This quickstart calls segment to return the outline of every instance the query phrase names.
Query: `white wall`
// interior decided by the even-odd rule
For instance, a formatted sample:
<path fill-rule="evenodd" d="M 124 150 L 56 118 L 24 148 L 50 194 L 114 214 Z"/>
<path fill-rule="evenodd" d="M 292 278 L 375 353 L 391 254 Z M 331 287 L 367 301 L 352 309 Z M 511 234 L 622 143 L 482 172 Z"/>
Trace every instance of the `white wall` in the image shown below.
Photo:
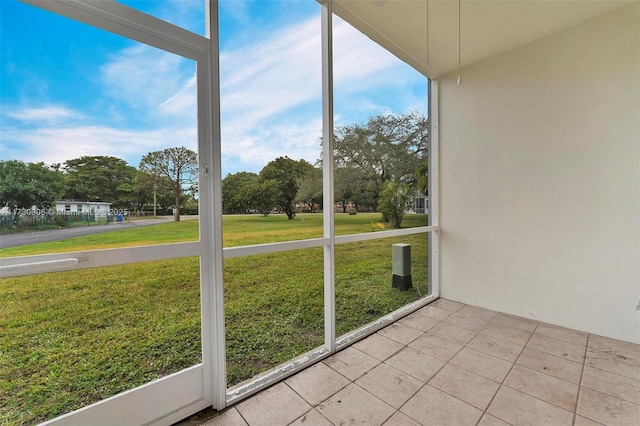
<path fill-rule="evenodd" d="M 456 85 L 457 72 L 440 78 L 441 259 L 441 296 L 468 303 L 607 336 L 640 343 L 640 75 L 639 8 L 637 3 L 463 69 L 461 86 Z"/>

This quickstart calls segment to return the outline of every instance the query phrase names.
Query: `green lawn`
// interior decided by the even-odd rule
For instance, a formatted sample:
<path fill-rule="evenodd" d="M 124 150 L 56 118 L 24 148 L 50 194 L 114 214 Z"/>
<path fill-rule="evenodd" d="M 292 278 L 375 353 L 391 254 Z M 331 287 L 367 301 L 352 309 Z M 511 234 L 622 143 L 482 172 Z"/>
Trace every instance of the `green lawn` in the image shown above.
<path fill-rule="evenodd" d="M 199 266 L 197 258 L 184 258 L 0 280 L 0 416 L 3 424 L 31 424 L 45 420 L 177 371 L 201 361 L 200 332 Z M 323 248 L 314 248 L 225 260 L 225 305 L 229 386 L 238 383 L 323 343 Z M 427 238 L 422 234 L 340 245 L 336 249 L 336 318 L 338 335 L 359 327 L 417 298 L 415 288 L 403 293 L 391 288 L 390 245 L 396 241 L 412 243 L 413 279 L 426 292 L 427 268 Z M 33 254 L 197 240 L 198 221 L 188 220 L 71 239 L 64 241 L 0 250 L 1 257 Z M 231 246 L 320 237 L 322 233 L 322 216 L 309 214 L 288 221 L 285 216 L 229 216 L 224 218 L 224 245 Z M 370 232 L 379 215 L 336 215 L 336 234 Z M 426 225 L 425 216 L 408 216 L 404 226 Z"/>

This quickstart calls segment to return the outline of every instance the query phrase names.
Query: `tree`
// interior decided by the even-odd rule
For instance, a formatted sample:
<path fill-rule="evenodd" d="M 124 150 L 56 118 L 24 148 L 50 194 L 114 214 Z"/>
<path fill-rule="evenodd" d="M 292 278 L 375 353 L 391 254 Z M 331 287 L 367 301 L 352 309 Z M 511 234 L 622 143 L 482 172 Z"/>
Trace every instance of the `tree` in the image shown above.
<path fill-rule="evenodd" d="M 157 177 L 143 170 L 138 170 L 131 185 L 130 194 L 130 204 L 134 210 L 139 211 L 149 210 L 150 205 L 155 217 L 156 213 L 157 206 L 171 206 L 174 202 L 174 198 L 171 190 L 166 188 L 171 188 L 171 183 L 167 178 Z"/>
<path fill-rule="evenodd" d="M 400 228 L 407 202 L 411 199 L 411 189 L 405 182 L 387 182 L 380 197 L 379 211 L 388 219 L 392 228 L 398 229 Z"/>
<path fill-rule="evenodd" d="M 313 212 L 318 204 L 322 209 L 323 195 L 323 176 L 322 169 L 314 167 L 310 167 L 306 171 L 299 179 L 298 184 L 299 187 L 297 201 L 308 206 L 309 210 Z"/>
<path fill-rule="evenodd" d="M 63 167 L 66 173 L 67 190 L 64 198 L 87 201 L 102 201 L 112 203 L 114 207 L 121 208 L 130 207 L 132 185 L 136 172 L 135 167 L 128 165 L 125 160 L 110 156 L 83 156 L 65 162 Z"/>
<path fill-rule="evenodd" d="M 418 166 L 415 171 L 417 183 L 417 188 L 422 194 L 427 195 L 428 193 L 428 187 L 429 183 L 428 178 L 428 172 L 429 168 L 428 159 L 424 159 Z"/>
<path fill-rule="evenodd" d="M 335 201 L 341 204 L 343 213 L 347 213 L 347 207 L 349 203 L 353 204 L 356 211 L 360 211 L 364 209 L 376 210 L 377 206 L 374 201 L 374 191 L 371 184 L 364 174 L 361 169 L 349 166 L 341 167 L 335 169 Z"/>
<path fill-rule="evenodd" d="M 277 201 L 279 192 L 278 182 L 272 179 L 259 179 L 249 183 L 244 187 L 242 192 L 244 197 L 251 200 L 251 207 L 259 212 L 264 216 L 267 217 L 278 203 Z"/>
<path fill-rule="evenodd" d="M 416 182 L 415 171 L 418 165 L 427 157 L 428 141 L 428 119 L 416 111 L 408 114 L 395 114 L 381 115 L 370 118 L 365 126 L 358 124 L 339 127 L 336 132 L 335 141 L 335 150 L 336 168 L 350 168 L 368 182 L 367 190 L 371 192 L 374 207 L 378 205 L 380 194 L 387 181 L 404 182 L 414 186 Z"/>
<path fill-rule="evenodd" d="M 143 157 L 140 163 L 140 170 L 144 171 L 156 177 L 155 182 L 156 186 L 163 187 L 172 191 L 174 198 L 174 221 L 180 221 L 180 216 L 182 196 L 185 191 L 197 191 L 198 169 L 197 153 L 184 147 L 173 147 L 159 151 L 150 152 Z"/>
<path fill-rule="evenodd" d="M 287 215 L 288 219 L 292 219 L 295 215 L 295 202 L 299 188 L 298 181 L 312 165 L 303 159 L 296 161 L 285 156 L 286 157 L 279 157 L 267 164 L 260 172 L 260 177 L 261 181 L 270 180 L 276 181 L 277 191 L 276 203 Z"/>
<path fill-rule="evenodd" d="M 63 173 L 55 166 L 49 167 L 42 163 L 27 163 L 17 160 L 0 161 L 0 207 L 6 206 L 12 209 L 17 207 L 29 209 L 33 206 L 44 209 L 50 208 L 53 202 L 64 194 L 65 189 Z"/>
<path fill-rule="evenodd" d="M 234 174 L 228 174 L 222 181 L 222 200 L 224 212 L 235 213 L 245 213 L 251 209 L 254 201 L 251 196 L 253 188 L 252 184 L 257 182 L 259 177 L 256 173 L 246 172 L 239 172 Z"/>

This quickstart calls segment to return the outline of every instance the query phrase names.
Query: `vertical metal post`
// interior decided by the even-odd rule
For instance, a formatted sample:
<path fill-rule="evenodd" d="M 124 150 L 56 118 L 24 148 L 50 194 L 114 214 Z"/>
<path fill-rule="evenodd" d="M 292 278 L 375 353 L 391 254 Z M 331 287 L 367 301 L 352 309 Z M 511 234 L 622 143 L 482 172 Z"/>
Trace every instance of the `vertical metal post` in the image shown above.
<path fill-rule="evenodd" d="M 200 235 L 203 251 L 201 263 L 202 336 L 205 396 L 217 410 L 226 407 L 226 360 L 225 335 L 222 228 L 221 165 L 220 92 L 219 59 L 218 0 L 207 0 L 205 4 L 206 12 L 206 34 L 210 41 L 210 49 L 203 59 L 198 61 L 197 74 L 200 176 L 204 184 L 201 188 L 200 209 Z"/>
<path fill-rule="evenodd" d="M 335 351 L 335 261 L 334 250 L 335 246 L 334 225 L 335 221 L 334 202 L 334 138 L 333 105 L 333 80 L 332 17 L 332 0 L 327 0 L 321 7 L 322 68 L 322 104 L 323 126 L 323 235 L 328 241 L 324 246 L 324 305 L 325 327 L 325 348 L 331 351 Z"/>
<path fill-rule="evenodd" d="M 439 103 L 438 80 L 431 80 L 429 94 L 429 136 L 430 140 L 429 157 L 429 225 L 440 227 L 439 212 Z M 429 260 L 429 295 L 439 297 L 439 258 L 440 232 L 439 229 L 429 234 L 429 247 L 430 251 Z"/>

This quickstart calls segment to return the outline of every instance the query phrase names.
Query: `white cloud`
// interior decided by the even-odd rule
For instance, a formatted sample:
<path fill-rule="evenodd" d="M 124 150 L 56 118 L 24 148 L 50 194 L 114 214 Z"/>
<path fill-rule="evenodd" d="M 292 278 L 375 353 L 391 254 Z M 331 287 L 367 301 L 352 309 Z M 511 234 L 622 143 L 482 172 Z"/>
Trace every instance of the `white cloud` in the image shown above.
<path fill-rule="evenodd" d="M 223 169 L 236 171 L 244 170 L 257 172 L 270 161 L 280 156 L 287 156 L 296 160 L 301 158 L 313 163 L 320 157 L 320 147 L 319 143 L 322 132 L 322 124 L 320 118 L 301 123 L 293 123 L 281 124 L 259 128 L 248 128 L 244 126 L 224 126 L 222 134 L 222 147 Z"/>
<path fill-rule="evenodd" d="M 59 163 L 85 155 L 111 155 L 124 159 L 136 167 L 142 156 L 149 152 L 173 146 L 185 146 L 193 150 L 197 148 L 195 69 L 193 62 L 143 45 L 138 45 L 123 50 L 110 56 L 105 64 L 99 69 L 107 98 L 99 99 L 100 110 L 85 114 L 60 105 L 51 105 L 13 108 L 3 105 L 2 158 L 13 158 L 25 161 L 42 161 L 48 164 Z"/>
<path fill-rule="evenodd" d="M 205 23 L 205 2 L 202 0 L 165 0 L 152 2 L 153 6 L 158 7 L 154 14 L 162 19 L 187 29 L 198 34 L 204 35 Z"/>
<path fill-rule="evenodd" d="M 179 91 L 187 79 L 195 74 L 195 63 L 191 60 L 141 44 L 137 45 L 123 49 L 116 54 L 110 55 L 107 62 L 100 67 L 100 71 L 105 94 L 116 101 L 124 102 L 130 108 L 151 109 L 150 112 L 169 99 Z"/>
<path fill-rule="evenodd" d="M 273 116 L 307 102 L 321 99 L 321 59 L 320 24 L 319 19 L 315 18 L 302 23 L 290 26 L 249 47 L 223 53 L 221 57 L 221 106 L 227 116 L 241 116 L 244 123 L 269 119 Z M 393 85 L 393 70 L 399 63 L 396 58 L 343 21 L 337 21 L 334 30 L 334 78 L 336 86 L 344 93 L 352 93 L 377 87 L 384 91 L 384 86 Z"/>
<path fill-rule="evenodd" d="M 3 140 L 8 142 L 3 144 L 3 157 L 32 162 L 44 161 L 46 164 L 59 163 L 85 155 L 89 156 L 104 155 L 119 157 L 128 160 L 132 165 L 137 166 L 141 156 L 149 152 L 177 145 L 184 145 L 191 149 L 196 150 L 196 128 L 144 130 L 124 130 L 101 126 L 48 126 L 33 129 L 24 129 L 15 127 L 3 129 Z M 175 143 L 182 140 L 186 143 Z"/>
<path fill-rule="evenodd" d="M 220 10 L 227 15 L 232 18 L 239 21 L 245 22 L 249 21 L 250 17 L 248 13 L 248 5 L 246 0 L 220 0 Z"/>
<path fill-rule="evenodd" d="M 221 106 L 227 117 L 238 115 L 246 123 L 252 123 L 258 120 L 262 120 L 306 102 L 321 97 L 321 68 L 319 24 L 317 18 L 288 27 L 249 47 L 224 53 L 221 58 Z"/>
<path fill-rule="evenodd" d="M 295 159 L 303 158 L 313 163 L 319 156 L 319 139 L 321 135 L 321 56 L 320 23 L 318 17 L 305 22 L 287 27 L 244 49 L 223 52 L 221 59 L 222 148 L 224 164 L 241 163 L 255 172 L 277 156 L 286 155 Z M 343 95 L 352 96 L 353 103 L 357 93 L 373 90 L 383 91 L 391 85 L 396 85 L 393 75 L 400 63 L 396 58 L 343 21 L 336 20 L 334 31 L 335 57 L 334 61 L 336 88 Z M 357 103 L 357 108 L 374 114 L 392 111 L 389 106 L 379 104 L 365 95 Z"/>
<path fill-rule="evenodd" d="M 106 95 L 99 100 L 105 114 L 101 117 L 82 113 L 60 105 L 48 105 L 13 110 L 3 114 L 11 119 L 10 126 L 2 125 L 3 158 L 15 158 L 27 161 L 61 162 L 84 155 L 112 155 L 125 159 L 136 166 L 143 154 L 172 146 L 185 146 L 195 150 L 197 142 L 196 115 L 196 93 L 195 62 L 145 45 L 134 45 L 109 56 L 98 72 Z M 319 141 L 321 134 L 321 75 L 320 22 L 318 16 L 256 37 L 251 45 L 223 52 L 221 58 L 222 152 L 224 169 L 258 171 L 268 162 L 282 155 L 314 162 L 320 154 Z M 392 89 L 405 85 L 406 67 L 390 54 L 346 23 L 336 18 L 334 30 L 334 58 L 336 95 L 347 99 L 349 108 L 340 111 L 335 120 L 354 120 L 352 113 L 357 109 L 363 117 L 389 111 L 392 107 L 375 95 L 392 93 Z M 111 117 L 117 125 L 109 124 L 105 116 Z"/>
<path fill-rule="evenodd" d="M 13 119 L 25 122 L 33 122 L 48 123 L 66 121 L 78 119 L 82 119 L 83 115 L 77 112 L 61 106 L 51 105 L 35 108 L 26 108 L 24 107 L 6 112 L 6 116 L 7 116 Z"/>
<path fill-rule="evenodd" d="M 336 20 L 333 31 L 334 41 L 334 84 L 340 86 L 343 91 L 356 91 L 378 85 L 386 85 L 392 83 L 387 79 L 393 75 L 389 72 L 399 64 L 399 60 L 391 54 L 362 34 L 352 26 L 341 20 Z"/>
<path fill-rule="evenodd" d="M 159 112 L 170 115 L 181 116 L 185 116 L 195 123 L 197 110 L 197 85 L 196 76 L 194 75 L 182 85 L 178 91 L 159 105 Z"/>
<path fill-rule="evenodd" d="M 249 47 L 225 52 L 221 55 L 221 103 L 225 118 L 233 122 L 237 119 L 248 125 L 260 121 L 266 121 L 285 111 L 292 111 L 302 104 L 312 101 L 320 102 L 321 94 L 320 22 L 317 17 L 302 23 L 290 26 Z M 334 30 L 334 78 L 336 89 L 343 95 L 374 89 L 384 91 L 386 87 L 400 84 L 392 75 L 401 63 L 392 55 L 343 21 L 337 20 Z"/>

